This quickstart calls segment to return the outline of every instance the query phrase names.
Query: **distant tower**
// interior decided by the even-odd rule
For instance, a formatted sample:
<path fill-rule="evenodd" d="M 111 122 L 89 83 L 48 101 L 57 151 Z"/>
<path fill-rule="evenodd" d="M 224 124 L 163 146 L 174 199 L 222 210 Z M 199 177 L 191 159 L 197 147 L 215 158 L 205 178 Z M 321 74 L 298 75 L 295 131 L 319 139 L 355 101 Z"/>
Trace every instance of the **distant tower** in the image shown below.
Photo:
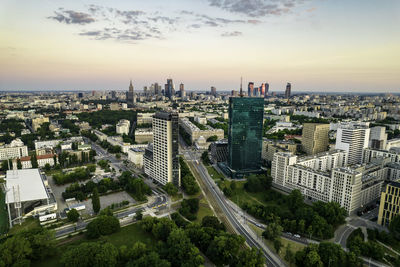
<path fill-rule="evenodd" d="M 186 95 L 185 88 L 184 90 L 184 85 L 182 82 L 180 85 L 180 95 L 181 97 L 185 97 Z"/>
<path fill-rule="evenodd" d="M 243 97 L 243 93 L 242 82 L 242 78 L 241 76 L 240 89 L 240 94 L 239 92 L 240 97 Z"/>
<path fill-rule="evenodd" d="M 253 82 L 249 82 L 248 87 L 248 96 L 250 97 L 254 96 L 254 84 Z"/>
<path fill-rule="evenodd" d="M 126 96 L 127 102 L 127 104 L 132 106 L 134 103 L 134 88 L 132 84 L 132 80 L 131 79 L 129 87 L 129 91 L 127 93 L 127 98 Z"/>
<path fill-rule="evenodd" d="M 167 84 L 165 84 L 165 96 L 169 98 L 171 98 L 175 93 L 173 81 L 172 79 L 167 79 Z"/>
<path fill-rule="evenodd" d="M 288 99 L 291 97 L 291 83 L 287 83 L 285 94 L 285 98 Z"/>
<path fill-rule="evenodd" d="M 211 89 L 211 96 L 212 94 L 215 98 L 217 96 L 216 87 L 212 86 Z"/>
<path fill-rule="evenodd" d="M 265 83 L 265 97 L 268 96 L 269 90 L 269 83 Z"/>
<path fill-rule="evenodd" d="M 261 96 L 264 96 L 265 94 L 265 85 L 263 82 L 260 87 L 260 92 Z"/>

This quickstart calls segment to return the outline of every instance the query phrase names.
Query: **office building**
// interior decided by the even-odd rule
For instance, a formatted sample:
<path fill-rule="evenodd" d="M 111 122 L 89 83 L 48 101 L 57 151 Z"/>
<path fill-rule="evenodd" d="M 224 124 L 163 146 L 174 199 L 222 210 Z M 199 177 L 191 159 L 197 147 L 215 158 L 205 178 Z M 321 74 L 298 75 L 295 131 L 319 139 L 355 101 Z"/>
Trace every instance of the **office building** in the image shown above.
<path fill-rule="evenodd" d="M 388 184 L 387 183 L 385 191 L 381 193 L 380 203 L 377 223 L 384 226 L 389 226 L 392 219 L 396 216 L 400 215 L 400 182 L 392 182 Z"/>
<path fill-rule="evenodd" d="M 285 98 L 288 99 L 291 97 L 291 83 L 287 83 L 285 93 Z"/>
<path fill-rule="evenodd" d="M 116 126 L 116 133 L 122 135 L 124 134 L 127 135 L 129 134 L 130 126 L 130 121 L 128 120 L 123 119 L 119 121 Z"/>
<path fill-rule="evenodd" d="M 358 164 L 362 162 L 363 153 L 363 149 L 368 147 L 370 131 L 367 124 L 363 123 L 353 122 L 348 123 L 342 123 L 338 126 L 336 139 L 336 143 L 335 148 L 343 150 L 348 153 L 348 164 Z"/>
<path fill-rule="evenodd" d="M 182 82 L 180 85 L 180 97 L 186 97 L 186 93 L 184 88 L 184 84 Z"/>
<path fill-rule="evenodd" d="M 132 84 L 132 79 L 130 82 L 129 89 L 126 96 L 127 102 L 129 106 L 133 106 L 135 103 L 134 92 L 134 88 Z"/>
<path fill-rule="evenodd" d="M 302 195 L 313 201 L 320 201 L 327 202 L 334 201 L 338 203 L 347 210 L 349 214 L 353 214 L 359 209 L 375 200 L 379 197 L 384 180 L 383 173 L 380 169 L 380 166 L 373 165 L 367 166 L 346 167 L 347 163 L 347 153 L 342 150 L 332 150 L 334 151 L 325 152 L 312 156 L 299 158 L 291 153 L 276 153 L 272 162 L 271 173 L 273 180 L 273 186 L 285 191 L 289 192 L 295 189 L 301 190 Z"/>
<path fill-rule="evenodd" d="M 157 182 L 163 185 L 170 182 L 177 186 L 180 186 L 180 168 L 178 154 L 178 137 L 179 133 L 178 118 L 178 113 L 158 112 L 153 117 L 153 143 L 147 147 L 144 156 L 144 165 L 145 173 Z"/>
<path fill-rule="evenodd" d="M 211 89 L 210 94 L 214 96 L 215 98 L 217 95 L 216 87 L 212 86 Z"/>
<path fill-rule="evenodd" d="M 172 79 L 167 79 L 167 84 L 165 84 L 165 96 L 169 98 L 171 98 L 175 95 L 175 91 L 173 81 Z"/>
<path fill-rule="evenodd" d="M 328 132 L 329 134 L 330 125 L 328 124 L 308 123 L 303 124 L 302 137 L 302 141 L 301 139 L 303 151 L 309 155 L 313 155 L 318 153 L 323 152 L 328 150 L 329 143 L 329 139 Z"/>
<path fill-rule="evenodd" d="M 265 83 L 265 97 L 268 96 L 269 90 L 269 83 Z"/>
<path fill-rule="evenodd" d="M 229 115 L 228 138 L 228 151 L 229 155 L 228 160 L 228 166 L 232 177 L 235 178 L 243 177 L 243 175 L 259 171 L 262 163 L 261 155 L 262 153 L 262 143 L 263 121 L 264 102 L 263 98 L 239 97 L 231 97 L 229 100 Z"/>
<path fill-rule="evenodd" d="M 26 145 L 19 139 L 14 139 L 10 144 L 6 145 L 0 146 L 0 161 L 5 160 L 18 158 L 28 156 L 28 149 Z"/>
<path fill-rule="evenodd" d="M 265 96 L 265 85 L 263 82 L 260 86 L 260 92 L 261 96 Z"/>
<path fill-rule="evenodd" d="M 233 97 L 237 97 L 238 96 L 238 92 L 236 90 L 232 90 L 231 93 L 232 98 Z"/>
<path fill-rule="evenodd" d="M 249 82 L 248 87 L 248 96 L 250 97 L 254 96 L 254 84 L 253 82 Z"/>
<path fill-rule="evenodd" d="M 385 127 L 378 126 L 370 128 L 370 130 L 369 147 L 373 149 L 386 149 L 387 137 L 386 131 L 386 127 Z"/>

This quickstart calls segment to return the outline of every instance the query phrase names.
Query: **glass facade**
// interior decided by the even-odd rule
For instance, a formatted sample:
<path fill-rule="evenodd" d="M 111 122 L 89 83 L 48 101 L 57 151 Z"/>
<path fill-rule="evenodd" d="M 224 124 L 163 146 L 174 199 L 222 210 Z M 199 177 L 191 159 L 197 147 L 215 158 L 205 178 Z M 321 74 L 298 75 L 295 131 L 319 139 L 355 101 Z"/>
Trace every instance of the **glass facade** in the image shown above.
<path fill-rule="evenodd" d="M 228 165 L 230 169 L 236 172 L 243 173 L 260 170 L 262 162 L 261 153 L 262 155 L 262 142 L 263 122 L 264 100 L 263 98 L 250 97 L 231 97 L 229 100 L 229 111 L 228 148 L 229 152 Z"/>

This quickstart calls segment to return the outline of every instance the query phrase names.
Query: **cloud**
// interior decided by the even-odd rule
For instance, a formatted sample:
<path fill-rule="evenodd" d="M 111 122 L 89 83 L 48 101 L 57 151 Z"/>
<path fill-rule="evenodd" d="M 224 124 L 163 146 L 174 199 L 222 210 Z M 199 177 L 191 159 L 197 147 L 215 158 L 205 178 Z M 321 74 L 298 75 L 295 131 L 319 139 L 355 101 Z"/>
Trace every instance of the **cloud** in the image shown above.
<path fill-rule="evenodd" d="M 242 34 L 242 32 L 238 31 L 234 31 L 232 32 L 226 32 L 221 34 L 222 37 L 234 37 L 241 36 Z"/>
<path fill-rule="evenodd" d="M 289 12 L 298 5 L 304 2 L 304 0 L 208 0 L 210 6 L 214 6 L 233 13 L 237 13 L 255 17 L 261 17 L 269 15 L 273 15 L 277 16 L 282 15 Z"/>
<path fill-rule="evenodd" d="M 59 9 L 59 11 L 55 11 L 55 16 L 51 16 L 47 18 L 52 19 L 57 21 L 61 23 L 72 24 L 80 24 L 82 25 L 94 22 L 95 20 L 91 15 L 86 13 L 74 11 L 72 10 L 67 10 Z"/>
<path fill-rule="evenodd" d="M 158 29 L 153 27 L 146 32 L 139 29 L 124 29 L 126 30 L 115 28 L 116 27 L 110 28 L 107 27 L 101 30 L 91 31 L 83 31 L 78 34 L 82 36 L 87 36 L 95 40 L 105 40 L 128 41 L 135 41 L 148 39 L 152 38 L 157 39 L 162 39 L 163 37 L 161 33 Z"/>

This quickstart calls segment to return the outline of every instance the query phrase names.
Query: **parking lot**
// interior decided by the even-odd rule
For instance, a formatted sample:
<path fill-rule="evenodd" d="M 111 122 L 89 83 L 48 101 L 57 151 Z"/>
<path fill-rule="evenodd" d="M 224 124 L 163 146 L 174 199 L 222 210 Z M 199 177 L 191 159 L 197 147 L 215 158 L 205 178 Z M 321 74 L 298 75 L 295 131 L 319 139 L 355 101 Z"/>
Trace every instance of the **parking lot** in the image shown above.
<path fill-rule="evenodd" d="M 129 205 L 136 203 L 136 202 L 129 194 L 124 191 L 114 193 L 102 196 L 100 196 L 100 201 L 101 209 L 103 209 L 113 204 L 116 204 L 126 200 L 127 201 L 129 201 Z M 80 203 L 85 204 L 86 208 L 86 210 L 82 212 L 89 215 L 93 215 L 93 211 L 91 198 L 87 200 Z"/>

